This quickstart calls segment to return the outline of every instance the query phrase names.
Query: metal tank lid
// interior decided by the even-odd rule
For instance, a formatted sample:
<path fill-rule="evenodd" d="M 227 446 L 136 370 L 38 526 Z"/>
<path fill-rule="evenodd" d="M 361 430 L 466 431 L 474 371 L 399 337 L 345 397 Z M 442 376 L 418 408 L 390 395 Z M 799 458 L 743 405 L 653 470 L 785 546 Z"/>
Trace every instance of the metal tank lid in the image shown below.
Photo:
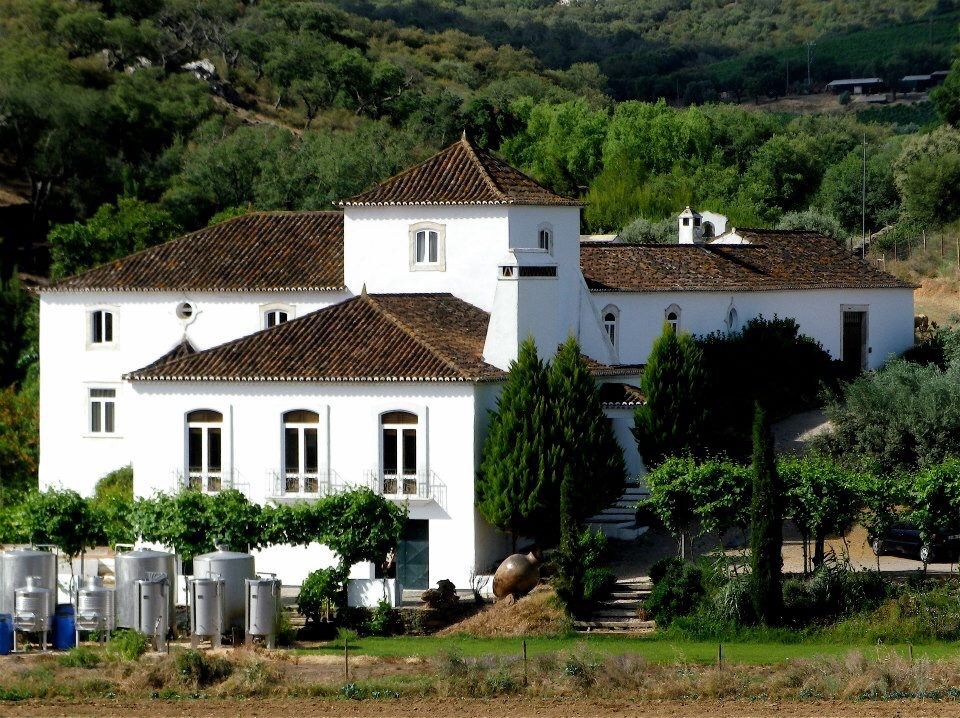
<path fill-rule="evenodd" d="M 12 555 L 19 556 L 56 555 L 51 551 L 30 547 L 23 547 L 19 548 L 8 549 L 1 554 L 7 556 Z"/>
<path fill-rule="evenodd" d="M 174 555 L 169 552 L 146 548 L 137 548 L 126 551 L 115 552 L 117 557 L 127 557 L 131 556 L 142 557 L 170 557 Z"/>
<path fill-rule="evenodd" d="M 201 560 L 235 560 L 240 559 L 249 560 L 253 558 L 252 554 L 243 552 L 237 552 L 229 550 L 223 545 L 218 545 L 215 551 L 196 556 L 194 557 L 194 561 Z"/>

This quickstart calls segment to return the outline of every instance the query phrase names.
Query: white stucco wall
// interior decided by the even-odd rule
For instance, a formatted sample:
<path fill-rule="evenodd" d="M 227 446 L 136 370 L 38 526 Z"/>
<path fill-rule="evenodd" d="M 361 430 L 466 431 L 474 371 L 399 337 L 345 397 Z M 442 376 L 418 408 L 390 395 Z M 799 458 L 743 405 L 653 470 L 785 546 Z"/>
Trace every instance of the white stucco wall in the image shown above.
<path fill-rule="evenodd" d="M 208 348 L 262 329 L 262 308 L 278 303 L 290 306 L 292 318 L 341 301 L 350 296 L 344 292 L 288 293 L 136 293 L 42 292 L 40 303 L 40 431 L 41 453 L 39 477 L 41 487 L 64 485 L 85 494 L 91 493 L 96 481 L 107 472 L 132 462 L 133 455 L 128 439 L 131 426 L 130 387 L 121 381 L 124 373 L 146 366 L 170 350 L 186 336 L 197 349 Z M 116 434 L 90 435 L 87 398 L 90 386 L 116 388 Z M 91 320 L 89 313 L 97 308 L 114 311 L 114 342 L 95 346 L 89 342 Z M 187 300 L 196 308 L 193 317 L 186 323 L 176 316 L 176 307 Z"/>
<path fill-rule="evenodd" d="M 380 415 L 385 411 L 408 410 L 420 417 L 418 440 L 418 472 L 431 472 L 444 487 L 436 501 L 410 501 L 409 518 L 429 520 L 430 584 L 446 577 L 465 588 L 475 559 L 474 477 L 477 464 L 474 386 L 460 383 L 433 384 L 189 383 L 133 382 L 130 387 L 133 410 L 131 436 L 136 495 L 175 490 L 176 473 L 184 467 L 186 446 L 185 414 L 193 409 L 212 409 L 223 413 L 223 459 L 225 472 L 231 472 L 237 485 L 254 502 L 270 501 L 276 474 L 282 467 L 282 414 L 292 409 L 307 409 L 320 413 L 320 470 L 330 470 L 344 484 L 366 485 L 369 475 L 380 466 Z M 272 548 L 263 553 L 263 569 L 276 572 L 284 583 L 298 583 L 309 571 L 329 564 L 330 556 L 326 550 Z M 371 578 L 370 568 L 356 567 L 354 578 Z"/>
<path fill-rule="evenodd" d="M 619 359 L 623 363 L 645 363 L 655 338 L 662 332 L 666 309 L 674 303 L 681 308 L 680 328 L 697 336 L 727 329 L 725 322 L 730 306 L 736 307 L 740 328 L 747 321 L 758 316 L 796 319 L 802 333 L 816 339 L 836 359 L 841 358 L 842 312 L 844 307 L 863 307 L 868 313 L 868 368 L 878 368 L 892 355 L 900 354 L 913 344 L 913 293 L 911 289 L 829 290 L 724 293 L 720 292 L 663 292 L 629 293 L 599 292 L 594 294 L 594 304 L 601 308 L 611 303 L 620 309 Z"/>

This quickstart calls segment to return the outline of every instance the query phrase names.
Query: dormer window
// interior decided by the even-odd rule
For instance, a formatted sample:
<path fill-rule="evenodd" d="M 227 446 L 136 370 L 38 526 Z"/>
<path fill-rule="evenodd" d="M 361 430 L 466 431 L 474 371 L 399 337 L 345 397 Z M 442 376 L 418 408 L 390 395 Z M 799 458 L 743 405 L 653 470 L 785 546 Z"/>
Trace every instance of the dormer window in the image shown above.
<path fill-rule="evenodd" d="M 424 270 L 445 271 L 445 226 L 433 223 L 419 223 L 410 227 L 410 270 Z"/>
<path fill-rule="evenodd" d="M 270 328 L 288 321 L 288 312 L 278 309 L 266 311 L 264 318 L 264 324 L 265 328 Z"/>
<path fill-rule="evenodd" d="M 96 310 L 90 313 L 90 343 L 96 345 L 111 344 L 114 339 L 114 316 L 112 311 L 106 310 Z"/>

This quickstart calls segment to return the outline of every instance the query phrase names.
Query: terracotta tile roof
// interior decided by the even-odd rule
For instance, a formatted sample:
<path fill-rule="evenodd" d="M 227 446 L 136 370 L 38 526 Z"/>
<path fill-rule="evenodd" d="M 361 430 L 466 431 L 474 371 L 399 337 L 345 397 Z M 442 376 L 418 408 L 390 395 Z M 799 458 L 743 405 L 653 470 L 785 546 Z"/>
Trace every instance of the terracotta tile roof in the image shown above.
<path fill-rule="evenodd" d="M 460 140 L 422 163 L 406 170 L 362 193 L 341 202 L 341 206 L 397 205 L 474 205 L 479 204 L 556 205 L 579 206 L 579 201 L 556 194 L 486 150 L 475 147 L 464 135 Z"/>
<path fill-rule="evenodd" d="M 42 291 L 312 291 L 343 289 L 343 225 L 341 212 L 257 212 L 236 217 L 63 280 Z"/>
<path fill-rule="evenodd" d="M 384 294 L 362 295 L 240 339 L 207 350 L 145 367 L 126 376 L 134 380 L 215 381 L 480 381 L 500 379 L 505 373 L 481 360 L 490 315 L 450 294 Z"/>
<path fill-rule="evenodd" d="M 912 285 L 873 267 L 854 256 L 832 239 L 812 232 L 738 229 L 736 233 L 752 243 L 739 245 L 701 244 L 640 245 L 618 244 L 609 245 L 581 244 L 581 269 L 591 291 L 627 292 L 674 291 L 746 291 L 851 288 L 912 288 Z"/>
<path fill-rule="evenodd" d="M 162 355 L 153 362 L 142 369 L 141 371 L 149 370 L 160 366 L 168 362 L 194 354 L 197 352 L 196 348 L 192 345 L 188 339 L 185 338 L 169 351 Z"/>
<path fill-rule="evenodd" d="M 608 408 L 629 408 L 641 405 L 644 401 L 644 397 L 640 388 L 636 386 L 624 383 L 614 382 L 600 384 L 599 390 L 601 403 Z"/>

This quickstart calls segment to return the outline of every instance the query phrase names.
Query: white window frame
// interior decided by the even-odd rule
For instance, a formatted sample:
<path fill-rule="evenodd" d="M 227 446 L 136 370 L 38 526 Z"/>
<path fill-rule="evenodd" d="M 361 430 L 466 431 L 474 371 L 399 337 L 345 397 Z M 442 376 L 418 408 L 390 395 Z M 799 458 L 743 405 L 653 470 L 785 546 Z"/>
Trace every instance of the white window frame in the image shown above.
<path fill-rule="evenodd" d="M 117 430 L 117 407 L 119 395 L 119 385 L 108 383 L 86 384 L 85 401 L 85 424 L 86 428 L 84 435 L 90 438 L 117 438 L 121 435 Z M 93 421 L 94 404 L 100 405 L 97 411 L 101 427 L 98 431 L 94 429 Z M 112 431 L 107 431 L 107 404 L 112 404 Z M 113 396 L 93 396 L 94 391 L 113 391 Z"/>
<path fill-rule="evenodd" d="M 446 225 L 431 222 L 418 222 L 409 227 L 409 266 L 411 271 L 445 271 L 446 267 L 445 249 L 446 231 Z M 428 260 L 423 262 L 417 261 L 417 250 L 418 234 L 423 233 L 428 237 L 431 231 L 437 234 L 437 256 L 436 261 L 429 261 L 429 243 L 427 247 L 427 254 Z"/>
<path fill-rule="evenodd" d="M 554 253 L 554 239 L 555 237 L 553 225 L 550 223 L 542 223 L 537 227 L 536 243 L 536 247 L 553 255 Z M 543 247 L 541 239 L 544 233 L 546 233 L 547 239 L 547 247 Z"/>
<path fill-rule="evenodd" d="M 321 417 L 320 413 L 311 409 L 293 409 L 283 412 L 281 417 L 282 421 L 281 452 L 281 482 L 283 495 L 310 495 L 319 493 L 321 456 Z M 293 472 L 288 471 L 286 460 L 286 435 L 288 428 L 297 431 L 298 453 L 298 464 L 297 471 Z M 313 430 L 316 434 L 317 458 L 315 471 L 306 471 L 306 432 Z M 297 411 L 309 412 L 317 416 L 316 422 L 307 422 L 289 421 L 286 416 Z M 294 483 L 297 488 L 291 488 Z"/>
<path fill-rule="evenodd" d="M 397 409 L 383 412 L 378 415 L 379 466 L 379 475 L 383 494 L 387 496 L 407 496 L 416 495 L 422 457 L 420 453 L 424 450 L 421 440 L 421 432 L 423 421 L 418 413 L 405 409 Z M 387 473 L 384 466 L 385 454 L 385 436 L 387 430 L 396 430 L 397 473 Z M 414 441 L 416 460 L 413 474 L 404 471 L 403 431 L 411 428 L 415 431 Z M 412 415 L 418 421 L 407 423 L 388 423 L 383 420 L 386 415 L 400 412 Z M 395 491 L 391 492 L 386 490 L 388 481 L 395 481 Z"/>
<path fill-rule="evenodd" d="M 620 310 L 616 305 L 610 304 L 605 307 L 601 313 L 601 320 L 606 335 L 611 345 L 614 349 L 618 348 L 620 333 L 619 318 L 620 320 Z M 613 316 L 612 320 L 607 319 L 608 314 Z M 611 337 L 611 325 L 613 330 Z"/>
<path fill-rule="evenodd" d="M 286 318 L 283 322 L 279 322 L 273 326 L 288 322 L 295 318 L 295 311 L 293 305 L 278 303 L 260 305 L 260 311 L 261 329 L 272 328 L 268 326 L 268 317 L 271 313 L 278 312 L 286 313 Z"/>
<path fill-rule="evenodd" d="M 116 347 L 118 331 L 118 312 L 116 307 L 106 306 L 98 306 L 86 311 L 86 327 L 85 334 L 87 347 L 94 349 L 107 349 Z M 99 312 L 100 316 L 101 337 L 106 334 L 106 315 L 110 315 L 110 338 L 95 342 L 94 322 Z"/>
<path fill-rule="evenodd" d="M 184 448 L 185 486 L 192 486 L 192 477 L 197 476 L 200 481 L 199 487 L 194 487 L 204 493 L 218 493 L 228 487 L 226 483 L 227 473 L 225 469 L 226 449 L 226 425 L 223 412 L 219 410 L 198 408 L 185 413 Z M 199 471 L 193 471 L 190 465 L 190 430 L 196 428 L 201 429 L 201 466 Z M 220 469 L 215 471 L 211 470 L 209 464 L 209 448 L 210 430 L 214 428 L 220 428 Z M 221 417 L 219 421 L 199 421 L 190 419 L 190 414 L 197 411 L 207 411 L 219 413 Z M 214 488 L 214 481 L 219 485 Z"/>
<path fill-rule="evenodd" d="M 664 320 L 666 324 L 670 325 L 675 332 L 681 331 L 682 311 L 678 304 L 673 303 L 664 310 Z M 676 315 L 676 320 L 670 320 L 668 316 L 672 313 Z"/>

